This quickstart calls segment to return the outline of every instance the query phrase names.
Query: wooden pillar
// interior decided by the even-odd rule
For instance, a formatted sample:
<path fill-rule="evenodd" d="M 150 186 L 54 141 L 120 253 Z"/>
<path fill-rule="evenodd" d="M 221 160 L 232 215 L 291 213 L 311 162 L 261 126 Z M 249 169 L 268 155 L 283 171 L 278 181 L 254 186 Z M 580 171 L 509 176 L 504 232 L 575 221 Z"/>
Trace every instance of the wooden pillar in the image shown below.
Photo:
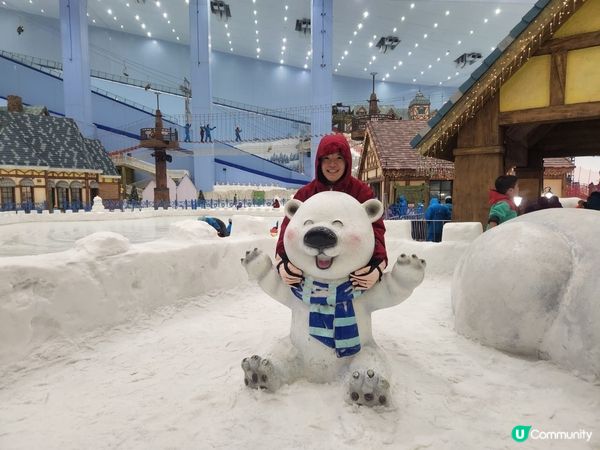
<path fill-rule="evenodd" d="M 525 208 L 528 203 L 537 201 L 538 198 L 541 194 L 543 189 L 544 173 L 542 153 L 533 149 L 529 149 L 527 156 L 527 167 L 515 167 L 515 173 L 519 180 L 519 195 L 524 199 L 522 204 Z"/>
<path fill-rule="evenodd" d="M 501 129 L 498 122 L 499 104 L 499 95 L 487 102 L 479 112 L 471 119 L 465 125 L 458 133 L 457 147 L 454 151 L 455 176 L 453 186 L 453 219 L 457 221 L 479 221 L 485 226 L 489 212 L 488 193 L 494 186 L 495 179 L 505 173 L 503 138 Z"/>

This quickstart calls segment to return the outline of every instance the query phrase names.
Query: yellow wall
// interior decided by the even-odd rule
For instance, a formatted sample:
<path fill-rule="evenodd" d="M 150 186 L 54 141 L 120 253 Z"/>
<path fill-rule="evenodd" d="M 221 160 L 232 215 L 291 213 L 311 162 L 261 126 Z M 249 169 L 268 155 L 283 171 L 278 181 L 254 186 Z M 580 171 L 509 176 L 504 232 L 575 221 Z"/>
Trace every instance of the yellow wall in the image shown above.
<path fill-rule="evenodd" d="M 553 37 L 554 38 L 559 38 L 579 34 L 600 30 L 600 0 L 587 0 L 571 18 L 557 30 Z"/>
<path fill-rule="evenodd" d="M 567 53 L 567 68 L 565 98 L 565 103 L 569 104 L 596 101 L 600 101 L 600 46 L 570 51 Z"/>
<path fill-rule="evenodd" d="M 557 196 L 560 197 L 562 196 L 562 190 L 563 186 L 562 179 L 548 179 L 544 178 L 543 185 L 544 189 L 548 187 L 550 188 L 552 193 Z"/>
<path fill-rule="evenodd" d="M 526 63 L 508 80 L 504 84 L 500 90 L 500 111 L 510 111 L 550 106 L 550 55 L 541 56 L 533 57 Z"/>

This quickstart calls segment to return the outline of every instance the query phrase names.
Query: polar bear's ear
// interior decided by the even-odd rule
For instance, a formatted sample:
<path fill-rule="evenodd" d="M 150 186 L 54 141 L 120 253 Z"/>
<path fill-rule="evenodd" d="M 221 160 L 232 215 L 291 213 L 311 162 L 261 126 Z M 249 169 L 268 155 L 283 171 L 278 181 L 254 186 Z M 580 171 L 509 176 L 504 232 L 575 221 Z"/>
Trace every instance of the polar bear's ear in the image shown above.
<path fill-rule="evenodd" d="M 300 201 L 295 199 L 291 199 L 285 203 L 284 211 L 286 216 L 291 220 L 294 215 L 302 204 L 302 202 Z"/>
<path fill-rule="evenodd" d="M 372 223 L 376 221 L 383 215 L 383 205 L 379 200 L 375 199 L 370 199 L 363 203 L 362 205 Z"/>

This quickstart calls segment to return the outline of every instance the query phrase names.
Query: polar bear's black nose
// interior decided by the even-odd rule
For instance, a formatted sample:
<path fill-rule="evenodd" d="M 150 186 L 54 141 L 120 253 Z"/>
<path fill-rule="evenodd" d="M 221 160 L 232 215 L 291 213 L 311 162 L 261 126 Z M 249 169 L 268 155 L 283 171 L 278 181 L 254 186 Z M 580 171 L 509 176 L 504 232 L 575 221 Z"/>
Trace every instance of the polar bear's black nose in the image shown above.
<path fill-rule="evenodd" d="M 304 244 L 311 248 L 322 249 L 335 246 L 337 243 L 337 238 L 334 232 L 328 228 L 324 227 L 314 227 L 307 232 L 304 237 Z"/>

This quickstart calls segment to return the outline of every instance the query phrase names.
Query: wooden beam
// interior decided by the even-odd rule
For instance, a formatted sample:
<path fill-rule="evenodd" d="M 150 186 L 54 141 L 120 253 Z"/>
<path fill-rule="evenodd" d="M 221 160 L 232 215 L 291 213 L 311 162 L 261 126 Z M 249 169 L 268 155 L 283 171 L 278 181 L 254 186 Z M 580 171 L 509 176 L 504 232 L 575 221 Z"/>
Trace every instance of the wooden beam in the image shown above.
<path fill-rule="evenodd" d="M 499 121 L 500 125 L 509 125 L 529 123 L 545 123 L 562 122 L 595 119 L 600 118 L 600 101 L 593 102 L 564 105 L 556 105 L 548 107 L 536 108 L 499 113 Z"/>
<path fill-rule="evenodd" d="M 565 90 L 566 82 L 567 60 L 567 50 L 562 50 L 551 54 L 550 83 L 550 106 L 563 105 L 565 102 Z"/>
<path fill-rule="evenodd" d="M 589 32 L 562 38 L 557 38 L 549 40 L 541 46 L 539 50 L 535 54 L 535 56 L 550 54 L 561 51 L 565 51 L 574 50 L 596 46 L 600 46 L 600 31 Z"/>

